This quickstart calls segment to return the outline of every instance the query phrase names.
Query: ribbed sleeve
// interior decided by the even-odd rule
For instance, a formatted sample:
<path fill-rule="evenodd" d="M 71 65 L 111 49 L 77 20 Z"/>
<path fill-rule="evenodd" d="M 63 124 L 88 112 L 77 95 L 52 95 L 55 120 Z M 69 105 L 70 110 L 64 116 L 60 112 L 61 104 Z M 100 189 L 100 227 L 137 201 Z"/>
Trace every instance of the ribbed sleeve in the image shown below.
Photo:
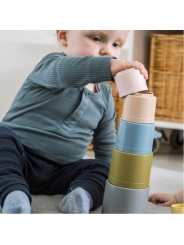
<path fill-rule="evenodd" d="M 46 56 L 42 59 L 29 76 L 29 79 L 35 83 L 44 86 L 48 88 L 56 88 L 61 89 L 69 87 L 79 87 L 87 85 L 89 83 L 98 83 L 102 81 L 107 81 L 112 80 L 110 69 L 110 65 L 111 59 L 116 57 L 96 57 L 91 55 L 83 57 L 71 57 L 65 56 L 61 53 L 53 53 Z"/>

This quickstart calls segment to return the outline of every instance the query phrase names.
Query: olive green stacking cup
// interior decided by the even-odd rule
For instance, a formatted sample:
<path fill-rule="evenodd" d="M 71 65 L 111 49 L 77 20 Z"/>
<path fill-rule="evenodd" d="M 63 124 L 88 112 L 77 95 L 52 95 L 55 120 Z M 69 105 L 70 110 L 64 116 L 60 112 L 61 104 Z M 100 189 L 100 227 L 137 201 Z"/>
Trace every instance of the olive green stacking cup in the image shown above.
<path fill-rule="evenodd" d="M 109 183 L 110 183 L 116 186 L 121 187 L 133 189 L 140 189 L 147 188 L 149 187 L 149 183 L 151 170 L 152 163 L 153 153 L 145 155 L 132 154 L 120 151 L 119 151 L 114 148 L 112 154 L 111 162 L 108 179 Z"/>

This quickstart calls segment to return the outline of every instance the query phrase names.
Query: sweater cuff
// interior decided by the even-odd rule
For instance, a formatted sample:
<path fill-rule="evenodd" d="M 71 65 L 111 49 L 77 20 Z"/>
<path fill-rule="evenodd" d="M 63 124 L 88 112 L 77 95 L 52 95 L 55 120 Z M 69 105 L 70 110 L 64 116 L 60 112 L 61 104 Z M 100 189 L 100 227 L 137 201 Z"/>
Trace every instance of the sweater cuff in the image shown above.
<path fill-rule="evenodd" d="M 90 81 L 93 83 L 98 83 L 96 82 L 100 80 L 103 81 L 109 81 L 109 80 L 114 82 L 114 79 L 111 74 L 110 67 L 111 61 L 112 59 L 116 59 L 116 57 L 112 56 L 105 56 L 99 57 L 93 56 L 90 61 L 89 63 L 88 72 L 89 70 Z"/>

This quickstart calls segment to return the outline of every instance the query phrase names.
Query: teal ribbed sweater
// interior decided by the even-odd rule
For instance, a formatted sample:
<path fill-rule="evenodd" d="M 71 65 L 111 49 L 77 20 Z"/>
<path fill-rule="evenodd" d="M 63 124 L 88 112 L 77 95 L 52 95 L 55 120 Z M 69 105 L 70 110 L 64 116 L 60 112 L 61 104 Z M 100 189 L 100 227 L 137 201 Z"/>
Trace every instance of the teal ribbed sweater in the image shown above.
<path fill-rule="evenodd" d="M 95 157 L 110 161 L 113 146 L 114 148 L 116 134 L 114 126 L 114 119 L 115 115 L 114 108 L 114 104 L 111 92 L 111 87 L 105 81 L 112 80 L 110 69 L 110 62 L 113 57 L 96 57 L 91 55 L 83 57 L 69 57 L 62 53 L 52 53 L 45 56 L 36 66 L 23 84 L 16 96 L 9 110 L 0 124 L 1 125 L 10 127 L 19 137 L 23 145 L 36 154 L 59 163 L 66 164 L 74 162 L 82 158 L 86 153 L 89 142 L 93 138 Z M 98 93 L 94 93 L 83 87 L 89 83 L 97 83 Z"/>

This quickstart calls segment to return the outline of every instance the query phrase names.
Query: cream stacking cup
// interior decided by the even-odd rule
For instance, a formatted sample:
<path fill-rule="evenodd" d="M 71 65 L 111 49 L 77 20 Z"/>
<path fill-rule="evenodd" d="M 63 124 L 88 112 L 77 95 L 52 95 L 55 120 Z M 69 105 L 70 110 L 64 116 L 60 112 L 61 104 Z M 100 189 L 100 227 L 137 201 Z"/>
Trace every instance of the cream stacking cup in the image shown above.
<path fill-rule="evenodd" d="M 132 95 L 126 96 L 124 100 L 122 115 L 122 117 L 121 118 L 126 121 L 129 121 L 137 123 L 154 123 L 154 119 L 156 106 L 156 97 L 152 94 L 154 93 L 142 92 L 140 93 L 135 93 Z"/>

